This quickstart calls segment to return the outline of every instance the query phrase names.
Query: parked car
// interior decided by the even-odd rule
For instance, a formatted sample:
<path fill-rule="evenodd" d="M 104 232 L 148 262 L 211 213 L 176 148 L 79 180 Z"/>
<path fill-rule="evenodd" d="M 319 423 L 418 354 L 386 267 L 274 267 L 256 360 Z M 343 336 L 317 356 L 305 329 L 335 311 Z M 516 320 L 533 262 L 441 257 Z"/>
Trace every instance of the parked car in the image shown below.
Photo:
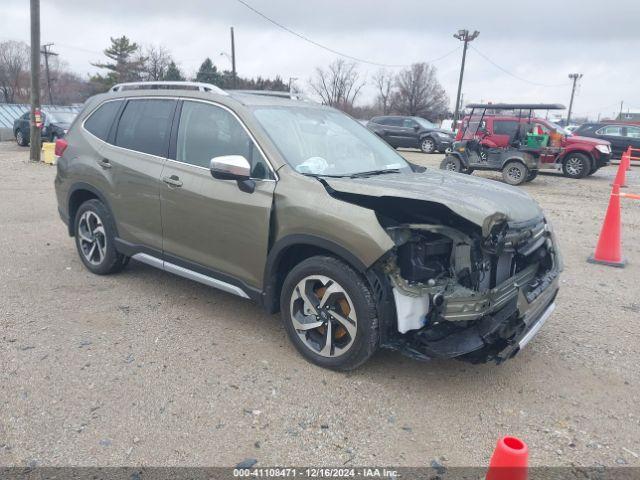
<path fill-rule="evenodd" d="M 602 122 L 586 123 L 580 126 L 574 133 L 583 137 L 588 137 L 604 141 L 610 142 L 612 150 L 613 157 L 619 159 L 628 147 L 636 148 L 640 148 L 640 126 L 617 122 Z"/>
<path fill-rule="evenodd" d="M 583 137 L 580 130 L 573 134 L 567 131 L 560 126 L 542 118 L 533 118 L 504 115 L 485 115 L 483 119 L 482 134 L 482 143 L 488 146 L 501 148 L 510 145 L 518 131 L 519 125 L 529 122 L 533 123 L 535 130 L 547 135 L 553 135 L 559 138 L 559 149 L 555 153 L 550 151 L 540 157 L 541 169 L 551 165 L 562 169 L 564 175 L 573 178 L 582 178 L 592 174 L 602 167 L 610 164 L 612 145 L 605 139 Z M 457 137 L 461 137 L 463 129 L 459 129 Z M 467 116 L 463 123 L 469 121 Z"/>
<path fill-rule="evenodd" d="M 41 129 L 41 137 L 43 141 L 55 142 L 58 138 L 63 138 L 66 134 L 77 113 L 69 111 L 55 110 L 42 111 L 42 117 L 43 125 Z M 30 141 L 30 112 L 27 112 L 13 122 L 14 137 L 19 146 L 28 146 Z"/>
<path fill-rule="evenodd" d="M 335 109 L 303 101 L 227 92 L 212 85 L 184 82 L 143 83 L 116 85 L 111 92 L 90 98 L 65 138 L 56 141 L 58 160 L 55 187 L 59 212 L 87 270 L 100 275 L 121 271 L 132 259 L 255 301 L 273 314 L 280 309 L 287 334 L 302 356 L 322 367 L 344 370 L 363 364 L 379 347 L 395 349 L 416 358 L 460 358 L 471 362 L 505 361 L 525 346 L 553 311 L 562 263 L 553 231 L 536 202 L 519 189 L 489 181 L 412 165 L 362 125 Z"/>
<path fill-rule="evenodd" d="M 438 126 L 420 117 L 406 116 L 380 116 L 372 118 L 366 126 L 372 131 L 382 138 L 390 145 L 395 148 L 401 147 L 410 148 L 419 148 L 425 153 L 444 152 L 450 147 L 454 140 L 454 136 L 453 132 L 439 128 Z"/>

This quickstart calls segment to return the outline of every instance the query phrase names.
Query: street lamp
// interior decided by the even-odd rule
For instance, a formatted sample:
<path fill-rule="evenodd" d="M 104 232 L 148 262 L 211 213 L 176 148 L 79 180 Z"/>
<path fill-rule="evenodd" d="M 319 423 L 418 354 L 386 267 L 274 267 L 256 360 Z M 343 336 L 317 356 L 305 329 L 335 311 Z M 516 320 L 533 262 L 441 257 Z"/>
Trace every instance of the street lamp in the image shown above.
<path fill-rule="evenodd" d="M 462 60 L 457 93 L 456 102 L 454 113 L 454 119 L 453 123 L 455 129 L 457 125 L 459 115 L 461 94 L 462 85 L 464 72 L 466 57 L 468 43 L 472 41 L 479 36 L 480 32 L 476 30 L 472 33 L 465 29 L 460 29 L 453 37 L 459 40 L 464 42 Z"/>

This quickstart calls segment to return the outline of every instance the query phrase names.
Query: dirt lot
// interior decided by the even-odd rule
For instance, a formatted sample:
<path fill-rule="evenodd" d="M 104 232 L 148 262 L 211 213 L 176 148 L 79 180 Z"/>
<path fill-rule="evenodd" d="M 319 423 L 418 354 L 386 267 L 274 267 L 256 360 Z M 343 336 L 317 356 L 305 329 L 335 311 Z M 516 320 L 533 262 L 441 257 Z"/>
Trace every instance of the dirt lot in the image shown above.
<path fill-rule="evenodd" d="M 615 169 L 607 167 L 590 178 L 575 182 L 550 173 L 523 187 L 542 205 L 556 226 L 566 263 L 556 313 L 521 355 L 503 365 L 472 366 L 456 361 L 419 363 L 390 352 L 381 352 L 362 368 L 350 374 L 331 373 L 308 364 L 290 346 L 278 316 L 267 315 L 252 303 L 134 262 L 121 275 L 97 277 L 84 269 L 57 213 L 53 189 L 54 167 L 27 162 L 28 151 L 7 142 L 0 144 L 0 166 L 3 177 L 0 198 L 0 465 L 232 465 L 251 457 L 261 465 L 428 465 L 435 459 L 446 466 L 486 464 L 497 437 L 512 433 L 528 441 L 532 465 L 640 465 L 640 347 L 640 202 L 623 201 L 624 248 L 631 265 L 623 270 L 587 264 L 584 259 L 593 251 Z M 441 156 L 403 152 L 414 161 L 437 167 Z M 640 193 L 640 169 L 635 168 L 628 180 Z M 482 174 L 497 181 L 499 174 Z"/>

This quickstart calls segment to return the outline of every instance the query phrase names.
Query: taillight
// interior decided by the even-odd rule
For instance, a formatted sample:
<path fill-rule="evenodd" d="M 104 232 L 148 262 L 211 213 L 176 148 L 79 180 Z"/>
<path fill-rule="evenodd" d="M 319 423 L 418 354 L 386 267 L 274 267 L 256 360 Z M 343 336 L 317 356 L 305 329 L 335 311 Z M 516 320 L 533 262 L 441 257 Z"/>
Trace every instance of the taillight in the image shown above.
<path fill-rule="evenodd" d="M 55 143 L 55 156 L 59 156 L 58 157 L 62 156 L 64 152 L 68 146 L 68 142 L 64 139 L 57 139 Z"/>

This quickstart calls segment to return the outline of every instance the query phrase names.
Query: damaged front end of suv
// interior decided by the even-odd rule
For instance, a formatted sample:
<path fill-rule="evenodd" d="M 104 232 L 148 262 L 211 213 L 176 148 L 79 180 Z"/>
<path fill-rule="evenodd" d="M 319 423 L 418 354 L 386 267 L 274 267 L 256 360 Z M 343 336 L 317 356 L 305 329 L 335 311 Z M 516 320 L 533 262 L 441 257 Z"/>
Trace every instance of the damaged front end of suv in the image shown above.
<path fill-rule="evenodd" d="M 499 363 L 515 355 L 536 333 L 554 310 L 562 262 L 553 230 L 535 203 L 525 194 L 527 203 L 536 207 L 525 213 L 516 203 L 497 208 L 503 187 L 496 187 L 494 192 L 484 184 L 482 194 L 476 196 L 463 188 L 455 188 L 462 196 L 455 199 L 448 196 L 449 189 L 441 186 L 451 181 L 445 175 L 437 188 L 413 195 L 411 185 L 393 185 L 393 191 L 403 191 L 403 196 L 393 196 L 381 180 L 368 179 L 367 184 L 345 186 L 336 181 L 328 186 L 332 196 L 374 210 L 380 223 L 396 245 L 378 260 L 370 269 L 386 294 L 385 311 L 381 313 L 381 345 L 419 359 L 458 358 L 475 363 L 492 361 Z M 473 180 L 466 185 L 473 190 L 478 186 Z"/>

